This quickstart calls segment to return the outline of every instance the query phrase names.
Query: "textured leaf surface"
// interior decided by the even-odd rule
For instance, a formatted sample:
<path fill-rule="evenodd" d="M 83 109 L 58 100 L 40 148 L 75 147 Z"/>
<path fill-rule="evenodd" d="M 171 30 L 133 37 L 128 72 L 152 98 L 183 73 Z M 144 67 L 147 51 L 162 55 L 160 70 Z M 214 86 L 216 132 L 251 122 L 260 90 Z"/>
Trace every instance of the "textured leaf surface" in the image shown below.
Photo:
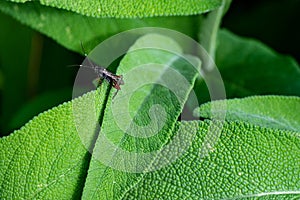
<path fill-rule="evenodd" d="M 131 94 L 126 87 L 132 82 L 147 81 L 146 77 L 151 77 L 150 71 L 157 68 L 148 66 L 147 76 L 143 76 L 139 73 L 135 73 L 135 79 L 129 79 L 131 71 L 138 66 L 149 64 L 172 64 L 173 68 L 182 73 L 189 81 L 190 86 L 181 88 L 183 103 L 191 88 L 195 73 L 187 70 L 190 63 L 177 57 L 182 54 L 180 46 L 172 40 L 160 35 L 152 34 L 140 39 L 122 61 L 117 73 L 124 75 L 125 85 L 113 101 L 109 95 L 107 105 L 103 103 L 106 98 L 105 92 L 98 93 L 92 92 L 71 102 L 63 104 L 36 117 L 22 128 L 9 136 L 0 139 L 0 199 L 109 199 L 113 198 L 128 199 L 159 199 L 163 198 L 178 199 L 227 199 L 247 197 L 255 197 L 270 194 L 269 198 L 299 198 L 300 149 L 299 128 L 294 132 L 290 131 L 263 127 L 243 122 L 225 122 L 219 140 L 208 155 L 204 157 L 199 154 L 208 130 L 212 122 L 208 120 L 204 122 L 176 122 L 183 106 L 181 102 L 176 103 L 178 99 L 168 91 L 158 85 L 143 85 Z M 119 104 L 125 101 L 127 97 L 129 101 L 129 113 L 134 123 L 145 126 L 164 112 L 160 107 L 151 111 L 152 105 L 161 104 L 166 112 L 166 125 L 158 134 L 148 138 L 141 138 L 125 135 L 113 115 L 113 105 L 120 111 L 118 117 L 123 117 L 123 107 Z M 129 152 L 148 153 L 156 150 L 161 152 L 153 158 L 143 173 L 133 173 L 121 171 L 108 167 L 97 160 L 97 156 L 102 155 L 109 159 L 113 158 L 109 164 L 114 167 L 129 167 L 126 169 L 145 167 L 145 163 L 128 163 L 128 157 L 116 156 L 114 149 L 106 149 L 106 143 L 101 143 L 101 137 L 103 133 L 107 133 L 107 138 L 114 144 Z M 91 160 L 87 150 L 78 134 L 80 127 L 93 136 L 97 136 L 96 122 L 103 119 L 98 116 L 105 110 L 101 130 Z M 176 160 L 163 168 L 157 168 L 163 161 L 170 162 L 169 152 L 179 153 L 183 145 L 190 145 L 186 152 Z M 154 78 L 165 80 L 169 73 L 158 67 Z M 181 137 L 176 144 L 168 151 L 160 151 L 163 147 L 172 142 L 178 133 Z M 147 45 L 173 50 L 173 52 L 149 49 L 138 49 Z M 74 115 L 74 105 L 81 111 L 86 112 L 79 115 L 80 123 L 75 125 L 74 116 L 78 121 L 78 116 Z M 290 123 L 283 120 L 287 128 Z M 279 104 L 275 108 L 281 112 Z M 105 83 L 101 88 L 106 91 Z M 299 105 L 295 102 L 288 105 Z M 192 141 L 188 136 L 193 135 Z M 293 110 L 287 106 L 286 110 Z M 96 110 L 95 114 L 90 112 Z M 153 171 L 148 169 L 158 169 Z"/>
<path fill-rule="evenodd" d="M 287 198 L 295 198 L 300 196 L 299 187 L 300 180 L 298 175 L 300 170 L 300 162 L 299 149 L 300 141 L 296 133 L 263 128 L 238 122 L 225 123 L 223 127 L 221 135 L 217 144 L 212 151 L 207 157 L 201 158 L 199 152 L 210 122 L 195 122 L 187 122 L 183 127 L 185 132 L 191 132 L 195 133 L 195 137 L 191 146 L 184 156 L 164 169 L 150 173 L 145 173 L 141 179 L 124 193 L 123 198 L 128 199 L 140 199 L 145 197 L 148 199 L 158 199 L 164 197 L 175 199 L 238 199 L 248 197 L 271 196 L 278 199 Z"/>
<path fill-rule="evenodd" d="M 290 57 L 281 55 L 275 52 L 268 47 L 261 43 L 252 39 L 242 38 L 233 34 L 226 30 L 220 30 L 218 36 L 218 44 L 216 54 L 216 64 L 222 76 L 225 86 L 227 98 L 246 97 L 244 96 L 273 94 L 274 95 L 291 95 L 300 96 L 300 69 L 295 60 Z M 205 83 L 200 79 L 196 85 L 198 97 L 202 103 L 210 100 Z"/>
<path fill-rule="evenodd" d="M 184 122 L 180 124 L 183 135 L 190 133 L 196 135 L 188 151 L 178 160 L 167 167 L 154 172 L 141 174 L 136 183 L 130 182 L 130 178 L 135 175 L 130 173 L 126 174 L 126 179 L 119 179 L 114 183 L 114 188 L 121 188 L 123 192 L 122 198 L 132 199 L 179 198 L 228 199 L 264 195 L 277 199 L 299 197 L 300 149 L 300 142 L 295 133 L 278 130 L 269 129 L 238 122 L 225 123 L 219 141 L 210 154 L 206 157 L 200 159 L 199 152 L 210 122 Z M 79 198 L 87 165 L 86 152 L 81 143 L 74 128 L 70 123 L 68 116 L 72 116 L 71 102 L 69 102 L 40 115 L 34 119 L 24 127 L 10 136 L 0 140 L 1 150 L 1 170 L 0 183 L 1 199 L 28 199 L 32 198 L 43 199 L 64 199 Z M 113 176 L 103 176 L 103 184 L 109 184 L 109 179 L 120 177 L 116 170 Z M 48 129 L 47 134 L 33 128 L 41 126 Z M 88 102 L 91 94 L 81 98 L 82 102 Z M 59 116 L 63 114 L 65 120 L 57 120 L 52 116 Z M 59 123 L 65 123 L 64 127 Z M 105 199 L 105 195 L 100 199 Z"/>
<path fill-rule="evenodd" d="M 86 50 L 90 51 L 100 42 L 108 37 L 120 32 L 134 28 L 158 26 L 178 30 L 188 35 L 193 35 L 195 31 L 194 22 L 197 18 L 184 16 L 180 17 L 164 17 L 137 19 L 125 19 L 103 18 L 103 19 L 84 16 L 63 10 L 59 10 L 41 5 L 36 2 L 28 2 L 25 4 L 18 4 L 7 1 L 0 1 L 0 11 L 12 16 L 21 22 L 46 35 L 52 38 L 67 48 L 83 54 L 80 44 L 82 42 Z"/>
<path fill-rule="evenodd" d="M 138 39 L 126 55 L 122 60 L 118 69 L 118 74 L 123 74 L 125 84 L 113 102 L 109 98 L 101 128 L 101 132 L 96 143 L 93 154 L 83 195 L 83 199 L 116 199 L 122 196 L 124 188 L 128 187 L 135 182 L 139 175 L 134 173 L 130 174 L 122 171 L 138 172 L 142 172 L 149 166 L 159 150 L 170 138 L 172 130 L 174 126 L 196 78 L 197 72 L 190 63 L 182 57 L 182 49 L 175 41 L 165 36 L 154 34 L 149 34 Z M 138 160 L 135 153 L 145 154 L 149 155 L 149 158 Z M 136 91 L 131 89 L 137 86 Z M 181 82 L 180 86 L 175 84 Z"/>
<path fill-rule="evenodd" d="M 300 132 L 300 97 L 275 96 L 254 96 L 240 99 L 236 99 L 216 101 L 209 103 L 203 104 L 199 108 L 195 110 L 195 115 L 207 118 L 211 118 L 211 107 L 214 106 L 217 108 L 221 108 L 221 106 L 215 106 L 218 104 L 226 104 L 226 110 L 214 110 L 214 112 L 226 112 L 226 119 L 232 121 L 243 121 L 258 125 L 263 126 L 288 130 Z"/>
<path fill-rule="evenodd" d="M 144 17 L 161 16 L 188 15 L 197 14 L 209 11 L 214 9 L 221 5 L 222 0 L 185 0 L 163 1 L 147 0 L 149 1 L 137 0 L 124 0 L 120 1 L 98 0 L 84 1 L 86 0 L 71 0 L 73 1 L 61 0 L 50 1 L 48 0 L 41 0 L 38 2 L 42 5 L 63 9 L 89 16 L 98 17 Z M 12 0 L 12 2 L 30 2 L 30 0 Z"/>
<path fill-rule="evenodd" d="M 0 199 L 65 199 L 80 198 L 90 156 L 88 151 L 84 147 L 78 135 L 74 122 L 72 102 L 68 102 L 41 114 L 33 119 L 23 127 L 9 136 L 0 139 Z M 95 91 L 75 100 L 78 106 L 88 108 L 94 100 Z M 94 127 L 90 127 L 89 131 L 93 131 Z"/>

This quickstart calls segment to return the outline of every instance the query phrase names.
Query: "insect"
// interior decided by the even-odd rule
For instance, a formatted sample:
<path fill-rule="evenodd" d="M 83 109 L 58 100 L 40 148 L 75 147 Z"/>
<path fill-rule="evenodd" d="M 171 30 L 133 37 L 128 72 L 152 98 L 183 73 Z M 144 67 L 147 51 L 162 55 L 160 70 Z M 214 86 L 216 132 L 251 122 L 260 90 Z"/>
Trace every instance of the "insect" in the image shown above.
<path fill-rule="evenodd" d="M 84 50 L 82 43 L 81 42 L 81 46 L 88 62 L 90 66 L 82 65 L 78 65 L 81 67 L 85 67 L 94 69 L 94 71 L 97 75 L 97 80 L 96 78 L 97 86 L 99 86 L 104 79 L 109 83 L 117 90 L 113 96 L 113 100 L 117 94 L 120 89 L 121 91 L 121 85 L 124 85 L 123 75 L 117 75 L 107 70 L 107 69 L 96 64 L 91 60 L 87 57 L 87 55 Z"/>
<path fill-rule="evenodd" d="M 118 75 L 114 74 L 106 69 L 106 68 L 101 67 L 97 65 L 93 65 L 94 70 L 98 77 L 98 81 L 97 79 L 98 85 L 102 83 L 101 82 L 104 78 L 108 83 L 112 84 L 112 88 L 113 86 L 117 90 L 113 96 L 113 99 L 117 94 L 120 89 L 121 91 L 121 85 L 125 85 L 124 84 L 123 76 L 122 75 Z M 91 62 L 90 60 L 89 62 Z"/>

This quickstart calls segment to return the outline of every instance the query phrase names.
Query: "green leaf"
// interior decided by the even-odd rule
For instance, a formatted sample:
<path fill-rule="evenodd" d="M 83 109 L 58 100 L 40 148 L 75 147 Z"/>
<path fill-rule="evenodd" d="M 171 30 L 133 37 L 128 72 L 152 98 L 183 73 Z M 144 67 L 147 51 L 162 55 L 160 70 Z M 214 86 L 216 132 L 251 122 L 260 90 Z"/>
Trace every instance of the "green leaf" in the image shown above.
<path fill-rule="evenodd" d="M 287 198 L 295 198 L 300 196 L 299 188 L 300 156 L 300 140 L 296 133 L 264 128 L 239 122 L 232 122 L 224 124 L 218 143 L 207 157 L 201 158 L 199 151 L 209 128 L 211 121 L 201 122 L 193 121 L 195 122 L 184 122 L 182 128 L 183 134 L 187 134 L 191 131 L 195 136 L 193 142 L 187 152 L 177 161 L 162 169 L 151 173 L 144 173 L 142 177 L 136 182 L 128 182 L 129 186 L 124 188 L 122 199 L 159 199 L 163 198 L 178 199 L 237 199 L 264 196 L 268 197 L 272 196 L 278 199 Z M 163 158 L 168 159 L 162 155 Z"/>
<path fill-rule="evenodd" d="M 207 86 L 211 89 L 213 84 L 215 85 L 214 87 L 220 88 L 219 90 L 217 99 L 225 97 L 224 85 L 219 74 L 218 70 L 215 66 L 213 61 L 215 60 L 216 48 L 216 43 L 220 25 L 223 16 L 229 7 L 231 0 L 223 0 L 221 6 L 217 9 L 211 12 L 206 15 L 199 15 L 198 20 L 199 26 L 197 34 L 197 38 L 202 48 L 199 52 L 201 52 L 202 69 L 203 77 L 199 76 L 194 89 L 198 98 L 189 98 L 187 104 L 186 110 L 192 111 L 195 107 L 199 105 L 199 98 L 202 104 L 201 100 L 200 95 L 203 95 L 204 92 L 199 88 Z M 212 79 L 217 79 L 217 81 L 213 81 L 208 77 L 215 77 Z M 215 99 L 216 95 L 211 96 L 211 98 Z M 208 81 L 211 83 L 206 82 L 204 85 L 204 80 Z"/>
<path fill-rule="evenodd" d="M 176 162 L 169 166 L 158 171 L 144 174 L 138 180 L 134 186 L 123 191 L 123 197 L 135 197 L 160 198 L 164 197 L 177 198 L 191 197 L 200 198 L 228 198 L 239 197 L 278 191 L 278 193 L 297 191 L 299 184 L 298 174 L 300 169 L 295 163 L 299 163 L 299 148 L 300 142 L 295 133 L 263 128 L 237 122 L 225 123 L 218 145 L 214 147 L 214 151 L 207 157 L 200 159 L 198 151 L 210 123 L 188 122 L 183 122 L 180 127 L 184 135 L 190 132 L 196 135 L 188 152 Z M 0 140 L 1 152 L 1 199 L 35 198 L 68 199 L 72 197 L 80 197 L 80 189 L 83 185 L 85 171 L 87 167 L 86 151 L 83 147 L 75 129 L 72 119 L 72 103 L 69 102 L 40 115 L 27 124 L 20 130 L 7 137 Z M 94 101 L 94 92 L 74 101 L 80 101 L 85 108 L 90 105 L 90 100 Z M 104 177 L 103 181 L 107 184 L 109 177 Z M 128 186 L 132 186 L 133 182 L 127 181 Z M 122 179 L 115 184 L 122 184 Z M 41 131 L 40 127 L 44 127 L 45 131 Z M 126 189 L 126 184 L 120 186 Z M 19 192 L 14 192 L 17 186 Z M 115 176 L 120 175 L 115 171 Z M 130 178 L 131 174 L 125 175 Z"/>
<path fill-rule="evenodd" d="M 114 170 L 113 177 L 107 175 L 103 177 L 103 190 L 108 191 L 111 177 L 115 179 L 114 190 L 122 188 L 122 199 L 138 199 L 145 198 L 150 199 L 161 198 L 184 199 L 182 198 L 227 199 L 264 196 L 278 198 L 293 198 L 299 197 L 299 177 L 300 169 L 298 164 L 300 160 L 300 141 L 294 132 L 264 128 L 239 122 L 225 122 L 218 143 L 207 157 L 200 158 L 199 151 L 211 121 L 201 122 L 194 121 L 178 123 L 174 130 L 180 127 L 178 132 L 185 140 L 188 133 L 195 136 L 188 151 L 175 162 L 157 171 L 141 174 L 136 182 L 130 182 L 130 178 L 136 174 L 127 173 L 124 180 L 119 176 L 121 172 Z M 44 113 L 35 118 L 18 131 L 7 137 L 0 139 L 0 195 L 1 199 L 80 199 L 89 159 L 86 150 L 83 146 L 73 123 L 72 101 Z M 92 92 L 73 101 L 80 101 L 83 107 L 88 107 L 95 99 L 96 93 Z M 89 185 L 94 189 L 97 185 Z M 106 198 L 105 193 L 100 199 Z M 93 163 L 89 171 L 92 171 Z"/>
<path fill-rule="evenodd" d="M 195 115 L 200 116 L 206 118 L 212 118 L 212 107 L 217 108 L 227 108 L 224 110 L 214 110 L 213 113 L 226 113 L 226 120 L 235 121 L 242 121 L 247 122 L 261 126 L 280 129 L 293 131 L 300 132 L 300 116 L 298 112 L 300 109 L 300 97 L 276 96 L 254 96 L 240 99 L 222 100 L 204 104 L 194 111 Z"/>
<path fill-rule="evenodd" d="M 219 67 L 223 78 L 230 93 L 239 94 L 237 93 L 250 95 L 255 94 L 273 94 L 300 95 L 300 69 L 296 61 L 290 57 L 278 54 L 264 44 L 253 39 L 243 39 L 227 31 L 221 31 L 219 37 L 220 45 L 217 50 L 217 54 L 216 63 Z M 233 71 L 236 75 L 232 76 Z"/>
<path fill-rule="evenodd" d="M 0 11 L 12 16 L 21 22 L 50 37 L 69 49 L 83 54 L 80 44 L 82 42 L 85 48 L 88 52 L 91 50 L 102 41 L 108 37 L 123 31 L 135 28 L 158 26 L 178 30 L 186 34 L 191 36 L 196 33 L 194 25 L 195 24 L 196 16 L 168 17 L 159 17 L 139 19 L 122 19 L 106 18 L 102 19 L 84 16 L 63 10 L 59 10 L 41 5 L 36 2 L 28 2 L 24 4 L 18 4 L 7 1 L 0 1 Z"/>
<path fill-rule="evenodd" d="M 225 85 L 227 98 L 242 97 L 254 95 L 274 94 L 275 95 L 291 95 L 300 96 L 300 69 L 295 60 L 290 57 L 278 54 L 263 44 L 255 40 L 242 38 L 233 34 L 226 30 L 221 30 L 218 35 L 218 44 L 216 54 L 216 64 L 222 76 Z M 199 98 L 202 103 L 210 100 L 204 81 L 203 80 L 199 80 L 195 86 Z"/>
<path fill-rule="evenodd" d="M 192 88 L 196 72 L 190 69 L 191 62 L 198 62 L 193 57 L 184 55 L 180 46 L 170 38 L 156 34 L 149 34 L 139 39 L 122 60 L 117 74 L 123 74 L 125 83 L 116 97 L 112 100 L 112 94 L 107 98 L 108 87 L 105 81 L 99 89 L 50 110 L 37 116 L 22 128 L 9 136 L 0 139 L 0 199 L 110 199 L 114 198 L 125 199 L 160 199 L 164 198 L 177 199 L 226 199 L 264 196 L 282 198 L 299 198 L 300 148 L 299 129 L 295 132 L 264 127 L 242 122 L 195 121 L 189 122 L 176 122 L 189 92 Z M 213 124 L 217 126 L 223 124 L 218 142 L 211 148 L 209 154 L 203 157 L 200 150 L 208 132 Z M 154 152 L 154 156 L 150 160 L 118 154 L 120 149 L 136 155 Z M 97 139 L 91 159 L 88 150 L 92 149 L 94 140 Z M 187 84 L 178 84 L 180 77 L 186 78 Z M 130 124 L 123 129 L 123 122 L 128 122 L 128 115 Z M 171 87 L 175 85 L 178 91 L 170 92 Z M 101 124 L 101 131 L 98 136 L 98 120 Z M 140 130 L 134 123 L 148 128 Z M 140 136 L 152 133 L 156 134 L 146 138 Z M 132 129 L 141 135 L 130 135 Z M 107 148 L 111 145 L 117 145 L 118 149 Z M 85 139 L 81 136 L 86 133 L 90 134 Z M 139 86 L 132 91 L 132 84 Z M 159 130 L 161 123 L 165 125 Z M 99 156 L 104 159 L 99 162 Z"/>
<path fill-rule="evenodd" d="M 89 1 L 81 0 L 73 0 L 72 2 L 64 0 L 48 1 L 50 0 L 41 0 L 38 2 L 42 5 L 66 10 L 78 13 L 83 15 L 97 17 L 114 17 L 118 18 L 129 17 L 149 17 L 158 16 L 191 15 L 197 14 L 209 11 L 215 9 L 221 5 L 222 0 L 200 0 L 202 1 L 191 0 L 159 1 L 152 0 L 144 1 L 143 0 L 135 1 L 132 0 L 122 1 L 96 0 Z M 13 0 L 10 2 L 30 2 L 30 0 Z"/>
<path fill-rule="evenodd" d="M 216 46 L 216 42 L 220 24 L 221 22 L 222 17 L 228 9 L 231 2 L 230 0 L 223 0 L 221 6 L 217 9 L 209 13 L 205 16 L 201 15 L 200 18 L 200 23 L 202 28 L 199 30 L 198 37 L 199 41 L 202 46 L 207 52 L 211 57 L 214 61 L 215 56 Z M 204 66 L 208 68 L 211 66 Z"/>
<path fill-rule="evenodd" d="M 33 119 L 19 130 L 6 137 L 0 139 L 0 199 L 71 199 L 80 197 L 89 162 L 90 154 L 83 145 L 78 135 L 74 122 L 72 103 L 76 102 L 77 106 L 88 108 L 91 106 L 91 101 L 95 101 L 95 92 L 86 95 L 71 102 L 65 103 L 57 107 L 43 113 Z M 89 131 L 92 131 L 94 127 L 90 127 Z"/>
<path fill-rule="evenodd" d="M 94 150 L 83 195 L 83 199 L 101 199 L 105 196 L 109 199 L 121 198 L 123 186 L 119 187 L 114 186 L 115 181 L 122 185 L 124 179 L 126 182 L 133 183 L 137 180 L 140 174 L 133 174 L 123 173 L 123 171 L 140 172 L 146 170 L 161 148 L 171 137 L 171 131 L 174 127 L 189 93 L 193 87 L 194 81 L 197 75 L 197 70 L 188 62 L 193 61 L 192 57 L 184 55 L 180 46 L 173 40 L 168 37 L 157 34 L 148 34 L 138 39 L 122 60 L 118 69 L 118 74 L 123 74 L 125 84 L 114 100 L 109 97 L 99 135 Z M 142 158 L 137 160 L 137 154 L 142 154 Z M 114 170 L 115 167 L 121 171 Z"/>

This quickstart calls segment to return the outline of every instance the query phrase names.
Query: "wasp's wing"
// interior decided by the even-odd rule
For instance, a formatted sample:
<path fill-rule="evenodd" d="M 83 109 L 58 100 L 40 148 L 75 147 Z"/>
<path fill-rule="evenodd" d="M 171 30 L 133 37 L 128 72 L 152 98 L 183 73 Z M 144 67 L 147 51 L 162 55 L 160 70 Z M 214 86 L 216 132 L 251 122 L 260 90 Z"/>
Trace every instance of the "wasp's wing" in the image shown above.
<path fill-rule="evenodd" d="M 95 78 L 92 82 L 95 87 L 98 88 L 101 84 L 103 80 L 104 79 L 102 79 L 98 77 L 99 78 Z"/>

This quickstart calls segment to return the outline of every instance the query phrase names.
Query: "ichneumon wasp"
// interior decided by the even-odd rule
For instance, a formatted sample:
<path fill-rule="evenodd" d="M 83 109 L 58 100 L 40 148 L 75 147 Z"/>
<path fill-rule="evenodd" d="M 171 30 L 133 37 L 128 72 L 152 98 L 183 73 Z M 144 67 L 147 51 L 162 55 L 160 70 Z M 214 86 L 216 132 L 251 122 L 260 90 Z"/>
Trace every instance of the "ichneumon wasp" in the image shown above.
<path fill-rule="evenodd" d="M 119 86 L 124 85 L 123 75 L 117 75 L 109 71 L 105 68 L 100 66 L 95 63 L 90 59 L 89 59 L 87 54 L 86 54 L 82 44 L 81 42 L 81 47 L 87 60 L 89 64 L 90 65 L 79 65 L 79 67 L 84 67 L 93 69 L 97 76 L 96 82 L 97 87 L 100 86 L 102 81 L 105 80 L 109 83 L 117 90 L 113 96 L 113 99 L 117 94 L 120 89 L 121 91 L 121 87 Z"/>

